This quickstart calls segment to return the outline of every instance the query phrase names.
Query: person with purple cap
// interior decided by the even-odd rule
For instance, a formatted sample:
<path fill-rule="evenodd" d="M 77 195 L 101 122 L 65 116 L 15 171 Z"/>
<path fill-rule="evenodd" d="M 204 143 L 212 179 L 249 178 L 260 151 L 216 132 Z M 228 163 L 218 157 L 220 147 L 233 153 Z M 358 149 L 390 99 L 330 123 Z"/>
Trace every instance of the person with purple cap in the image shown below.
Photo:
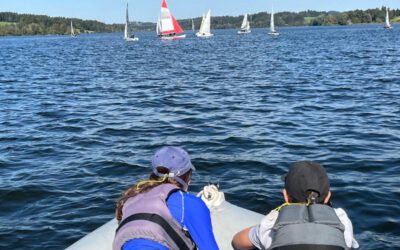
<path fill-rule="evenodd" d="M 187 152 L 183 148 L 172 146 L 166 146 L 156 151 L 152 159 L 152 172 L 148 180 L 141 181 L 127 190 L 116 204 L 116 217 L 119 223 L 113 243 L 113 250 L 169 250 L 189 250 L 193 249 L 208 250 L 213 250 L 218 248 L 212 229 L 211 218 L 209 209 L 201 199 L 187 192 L 192 173 L 195 169 Z"/>
<path fill-rule="evenodd" d="M 236 249 L 249 249 L 298 250 L 312 249 L 313 250 L 341 250 L 354 248 L 358 248 L 359 246 L 353 235 L 353 229 L 352 224 L 345 211 L 340 208 L 335 209 L 331 207 L 330 198 L 331 200 L 330 183 L 326 171 L 320 164 L 310 161 L 300 161 L 293 164 L 288 173 L 283 176 L 285 187 L 283 191 L 283 195 L 285 203 L 273 210 L 266 216 L 262 220 L 260 224 L 253 227 L 247 228 L 239 232 L 233 237 L 232 246 Z"/>

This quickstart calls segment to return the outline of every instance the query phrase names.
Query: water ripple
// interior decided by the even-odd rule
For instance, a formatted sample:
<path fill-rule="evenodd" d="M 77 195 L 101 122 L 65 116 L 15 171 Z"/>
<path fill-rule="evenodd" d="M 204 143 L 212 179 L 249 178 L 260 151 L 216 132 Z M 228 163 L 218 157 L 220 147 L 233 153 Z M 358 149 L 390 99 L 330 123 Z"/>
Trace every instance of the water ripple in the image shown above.
<path fill-rule="evenodd" d="M 233 30 L 216 31 L 214 39 L 199 40 L 189 35 L 187 39 L 174 42 L 159 41 L 152 33 L 139 33 L 141 40 L 137 43 L 126 43 L 116 34 L 83 35 L 76 39 L 61 36 L 0 38 L 0 221 L 0 249 L 25 249 L 28 244 L 33 249 L 62 249 L 112 218 L 115 201 L 124 189 L 149 174 L 150 158 L 155 149 L 166 144 L 183 145 L 191 154 L 197 170 L 193 177 L 192 191 L 197 191 L 210 181 L 218 181 L 228 200 L 244 207 L 264 214 L 281 203 L 283 183 L 280 178 L 291 162 L 303 159 L 317 160 L 324 164 L 329 172 L 335 205 L 345 208 L 353 222 L 356 236 L 363 249 L 398 249 L 400 243 L 398 224 L 400 189 L 398 184 L 400 136 L 400 45 L 400 26 L 388 33 L 379 26 L 282 28 L 279 39 L 267 38 L 265 29 L 256 30 L 249 36 L 238 37 Z M 21 220 L 16 226 L 15 217 Z"/>

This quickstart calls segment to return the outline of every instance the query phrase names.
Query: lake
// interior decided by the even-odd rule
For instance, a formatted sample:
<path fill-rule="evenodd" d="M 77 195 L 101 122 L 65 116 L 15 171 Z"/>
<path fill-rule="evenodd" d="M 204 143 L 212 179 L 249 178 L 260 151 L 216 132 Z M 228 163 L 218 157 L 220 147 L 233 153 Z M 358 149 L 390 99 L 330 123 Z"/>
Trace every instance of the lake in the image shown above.
<path fill-rule="evenodd" d="M 344 208 L 353 222 L 355 235 L 362 249 L 400 249 L 400 24 L 390 31 L 384 30 L 380 24 L 342 27 L 304 27 L 280 28 L 281 37 L 275 38 L 267 36 L 267 29 L 254 29 L 250 35 L 238 36 L 235 30 L 215 30 L 213 39 L 202 40 L 187 32 L 187 38 L 179 41 L 161 41 L 153 33 L 139 32 L 140 42 L 124 43 L 121 34 L 93 34 L 72 38 L 65 36 L 3 37 L 0 41 L 0 249 L 63 249 L 112 218 L 116 200 L 126 188 L 149 174 L 151 156 L 156 149 L 167 144 L 180 145 L 188 150 L 197 169 L 193 177 L 191 192 L 197 192 L 210 181 L 218 181 L 229 202 L 264 214 L 281 204 L 283 183 L 280 178 L 294 161 L 306 159 L 318 161 L 326 167 L 330 178 L 334 206 Z"/>

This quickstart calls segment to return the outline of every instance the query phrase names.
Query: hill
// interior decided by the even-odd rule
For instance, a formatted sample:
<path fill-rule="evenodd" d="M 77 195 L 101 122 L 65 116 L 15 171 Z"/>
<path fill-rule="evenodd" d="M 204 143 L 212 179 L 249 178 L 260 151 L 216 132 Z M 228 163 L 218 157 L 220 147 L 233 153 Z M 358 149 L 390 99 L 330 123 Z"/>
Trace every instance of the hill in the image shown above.
<path fill-rule="evenodd" d="M 386 7 L 364 10 L 358 10 L 343 12 L 338 12 L 332 11 L 328 12 L 320 11 L 314 11 L 310 10 L 299 12 L 283 12 L 275 13 L 275 25 L 280 26 L 311 26 L 334 25 L 339 25 L 377 23 L 383 23 L 385 19 L 385 15 Z M 218 17 L 212 17 L 212 29 L 236 28 L 240 27 L 243 17 L 243 16 L 236 17 L 228 16 L 222 16 Z M 264 12 L 254 14 L 250 14 L 249 19 L 253 28 L 262 28 L 269 27 L 270 19 L 270 13 Z M 393 22 L 399 21 L 400 17 L 400 10 L 398 9 L 388 11 Z M 178 20 L 184 29 L 191 29 L 191 19 Z M 198 28 L 201 22 L 201 18 L 194 18 L 195 26 Z"/>
<path fill-rule="evenodd" d="M 93 20 L 84 20 L 75 18 L 53 17 L 42 15 L 20 14 L 9 12 L 0 12 L 0 36 L 13 35 L 45 35 L 49 34 L 62 35 L 70 34 L 70 23 L 72 20 L 77 33 L 110 32 L 121 32 L 124 27 L 122 24 L 107 24 Z M 139 23 L 140 27 L 144 29 L 151 26 L 152 29 L 155 24 L 147 23 Z"/>

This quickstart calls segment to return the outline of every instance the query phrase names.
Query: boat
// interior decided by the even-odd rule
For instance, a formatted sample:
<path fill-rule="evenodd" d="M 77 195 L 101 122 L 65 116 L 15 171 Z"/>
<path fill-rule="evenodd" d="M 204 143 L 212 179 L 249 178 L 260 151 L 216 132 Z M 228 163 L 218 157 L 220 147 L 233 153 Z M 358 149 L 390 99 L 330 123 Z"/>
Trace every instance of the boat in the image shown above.
<path fill-rule="evenodd" d="M 128 4 L 127 2 L 126 11 L 126 20 L 124 34 L 124 39 L 127 41 L 137 41 L 140 39 L 134 35 L 131 31 L 129 19 Z"/>
<path fill-rule="evenodd" d="M 196 34 L 197 37 L 206 38 L 212 37 L 214 35 L 210 32 L 211 22 L 211 10 L 208 10 L 207 14 L 203 16 L 200 28 L 198 32 Z"/>
<path fill-rule="evenodd" d="M 386 8 L 386 12 L 385 23 L 384 28 L 387 29 L 392 29 L 392 27 L 390 23 L 389 14 L 389 8 Z"/>
<path fill-rule="evenodd" d="M 280 34 L 276 31 L 274 23 L 274 13 L 273 8 L 271 12 L 270 28 L 270 32 L 268 34 L 272 36 L 279 36 Z"/>
<path fill-rule="evenodd" d="M 246 34 L 251 33 L 249 19 L 248 21 L 248 16 L 246 13 L 243 19 L 242 24 L 240 30 L 236 33 L 241 34 Z"/>
<path fill-rule="evenodd" d="M 71 27 L 70 25 L 71 33 L 71 37 L 76 37 L 79 35 L 77 34 L 76 34 L 74 29 L 72 19 L 71 22 Z"/>
<path fill-rule="evenodd" d="M 214 234 L 218 245 L 221 250 L 229 250 L 233 249 L 231 243 L 232 239 L 235 234 L 243 229 L 260 223 L 264 215 L 237 206 L 226 201 L 224 193 L 220 191 L 216 185 L 211 184 L 206 186 L 205 186 L 198 196 L 202 198 L 210 210 Z M 116 219 L 112 219 L 105 224 L 95 230 L 82 238 L 72 245 L 65 249 L 67 250 L 112 250 L 112 245 L 116 229 L 118 224 Z"/>
<path fill-rule="evenodd" d="M 192 21 L 192 30 L 193 34 L 197 33 L 195 31 L 195 26 L 193 18 Z"/>
<path fill-rule="evenodd" d="M 173 15 L 170 11 L 167 6 L 166 0 L 162 0 L 161 11 L 161 16 L 158 21 L 157 24 L 157 34 L 161 39 L 166 40 L 173 40 L 185 38 L 186 36 L 187 35 L 183 34 L 183 30 Z"/>

